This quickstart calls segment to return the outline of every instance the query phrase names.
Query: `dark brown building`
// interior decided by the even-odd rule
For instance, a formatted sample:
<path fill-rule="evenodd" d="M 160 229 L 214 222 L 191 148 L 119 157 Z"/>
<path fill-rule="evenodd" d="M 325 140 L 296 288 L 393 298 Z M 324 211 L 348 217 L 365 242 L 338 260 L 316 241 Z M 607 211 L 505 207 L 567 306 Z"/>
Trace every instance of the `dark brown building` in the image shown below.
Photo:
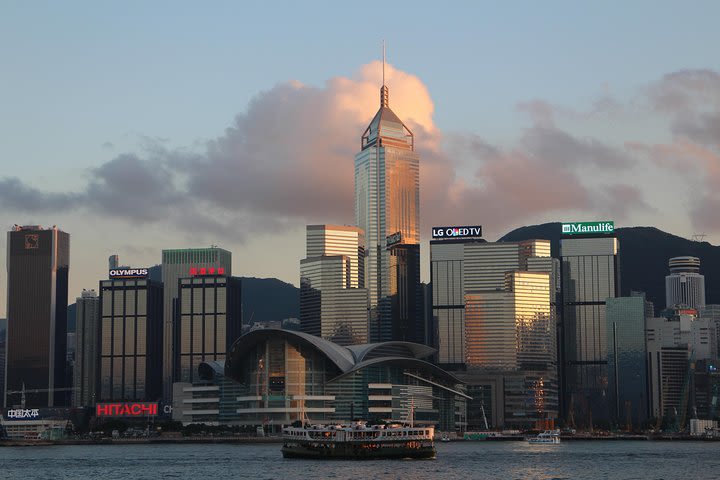
<path fill-rule="evenodd" d="M 23 390 L 25 407 L 49 407 L 66 405 L 70 387 L 66 384 L 66 344 L 69 253 L 69 235 L 55 227 L 44 229 L 39 226 L 16 226 L 8 234 L 8 295 L 7 366 L 5 405 L 10 408 L 23 402 Z"/>

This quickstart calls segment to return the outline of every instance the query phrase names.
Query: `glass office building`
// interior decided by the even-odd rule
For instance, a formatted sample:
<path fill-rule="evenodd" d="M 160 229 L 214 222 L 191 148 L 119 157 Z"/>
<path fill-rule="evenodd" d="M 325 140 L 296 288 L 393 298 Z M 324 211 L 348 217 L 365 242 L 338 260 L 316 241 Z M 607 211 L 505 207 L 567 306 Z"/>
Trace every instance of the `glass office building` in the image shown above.
<path fill-rule="evenodd" d="M 561 375 L 564 387 L 565 412 L 568 417 L 572 415 L 577 425 L 581 427 L 589 427 L 592 421 L 606 421 L 610 420 L 609 401 L 608 355 L 606 309 L 606 299 L 619 296 L 619 246 L 617 238 L 611 235 L 576 235 L 561 237 L 562 289 L 561 350 Z"/>
<path fill-rule="evenodd" d="M 414 138 L 412 133 L 389 106 L 389 90 L 384 84 L 380 91 L 380 108 L 361 137 L 361 151 L 355 155 L 355 207 L 356 225 L 365 232 L 366 254 L 364 263 L 365 281 L 368 291 L 370 311 L 370 336 L 373 341 L 386 341 L 393 338 L 392 308 L 381 308 L 382 302 L 390 302 L 391 292 L 391 282 L 389 276 L 394 271 L 390 267 L 391 252 L 387 249 L 387 237 L 396 236 L 401 244 L 416 245 L 420 243 L 419 222 L 419 155 L 414 150 Z M 419 259 L 415 268 L 419 271 Z M 409 286 L 413 292 L 416 286 Z"/>
<path fill-rule="evenodd" d="M 163 288 L 162 284 L 143 278 L 102 280 L 100 284 L 101 318 L 100 336 L 99 401 L 158 401 L 162 394 L 162 359 L 163 337 L 162 325 L 163 311 Z"/>
<path fill-rule="evenodd" d="M 16 226 L 7 235 L 7 300 L 6 389 L 5 406 L 10 407 L 23 403 L 27 407 L 37 408 L 42 407 L 65 406 L 69 403 L 70 391 L 66 373 L 68 280 L 70 235 L 54 227 L 45 229 L 39 226 Z"/>
<path fill-rule="evenodd" d="M 97 395 L 97 385 L 99 352 L 98 347 L 100 335 L 100 298 L 94 290 L 83 290 L 82 295 L 76 299 L 76 352 L 73 376 L 73 406 L 80 407 L 94 405 Z"/>
<path fill-rule="evenodd" d="M 220 275 L 199 275 L 192 277 L 179 279 L 179 295 L 178 308 L 179 320 L 176 325 L 175 356 L 176 354 L 175 382 L 191 383 L 195 381 L 199 365 L 203 362 L 224 361 L 229 347 L 240 336 L 242 327 L 241 282 L 239 278 Z"/>
<path fill-rule="evenodd" d="M 232 253 L 216 246 L 206 248 L 168 249 L 162 251 L 162 263 L 161 268 L 164 291 L 163 307 L 164 311 L 163 332 L 163 398 L 169 402 L 172 396 L 172 385 L 175 362 L 174 342 L 175 336 L 175 326 L 177 319 L 176 303 L 178 296 L 178 279 L 188 277 L 192 268 L 198 270 L 204 268 L 208 269 L 212 268 L 224 275 L 232 276 Z"/>
<path fill-rule="evenodd" d="M 369 339 L 368 308 L 368 291 L 364 287 L 364 243 L 362 230 L 355 227 L 328 225 L 309 225 L 307 229 L 307 258 L 300 260 L 300 321 L 302 331 L 344 345 L 367 343 Z"/>
<path fill-rule="evenodd" d="M 606 309 L 608 356 L 608 373 L 610 416 L 616 422 L 624 426 L 628 423 L 639 425 L 647 419 L 649 407 L 646 359 L 645 327 L 646 319 L 646 302 L 644 296 L 607 298 Z"/>

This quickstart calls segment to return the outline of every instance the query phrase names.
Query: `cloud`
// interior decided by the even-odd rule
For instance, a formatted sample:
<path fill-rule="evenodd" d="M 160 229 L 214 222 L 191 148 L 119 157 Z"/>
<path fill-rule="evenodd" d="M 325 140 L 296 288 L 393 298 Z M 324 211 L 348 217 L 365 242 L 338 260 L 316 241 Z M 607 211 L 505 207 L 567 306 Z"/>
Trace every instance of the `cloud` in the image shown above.
<path fill-rule="evenodd" d="M 330 78 L 323 86 L 309 86 L 296 81 L 284 82 L 258 94 L 221 135 L 201 145 L 186 149 L 170 149 L 164 139 L 142 137 L 140 153 L 125 153 L 87 172 L 87 185 L 82 191 L 62 194 L 38 192 L 17 179 L 6 179 L 0 197 L 15 208 L 34 211 L 81 207 L 100 215 L 136 222 L 157 223 L 198 235 L 208 232 L 242 240 L 246 231 L 278 232 L 309 223 L 354 223 L 354 156 L 360 147 L 360 136 L 380 105 L 381 63 L 373 62 L 360 68 L 354 76 Z M 386 66 L 391 107 L 415 134 L 416 146 L 421 156 L 421 216 L 424 232 L 433 223 L 479 221 L 500 228 L 545 215 L 577 210 L 606 212 L 607 191 L 634 202 L 615 202 L 612 209 L 619 217 L 642 202 L 642 193 L 629 187 L 584 183 L 582 172 L 589 168 L 605 171 L 624 169 L 633 161 L 627 152 L 592 138 L 578 137 L 555 126 L 556 108 L 540 100 L 519 104 L 518 109 L 531 115 L 535 124 L 524 131 L 515 145 L 504 147 L 493 145 L 474 134 L 441 132 L 433 122 L 434 104 L 426 87 L 417 76 Z"/>

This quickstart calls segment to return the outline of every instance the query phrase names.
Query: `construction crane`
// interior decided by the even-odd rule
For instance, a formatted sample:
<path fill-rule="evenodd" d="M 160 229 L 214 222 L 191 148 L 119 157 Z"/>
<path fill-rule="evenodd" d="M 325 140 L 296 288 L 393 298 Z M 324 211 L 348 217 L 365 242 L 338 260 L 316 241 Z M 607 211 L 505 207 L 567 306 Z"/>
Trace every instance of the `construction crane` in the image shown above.
<path fill-rule="evenodd" d="M 25 408 L 26 398 L 26 394 L 31 393 L 39 393 L 73 391 L 79 390 L 79 388 L 67 387 L 69 388 L 62 388 L 40 389 L 26 389 L 23 383 L 23 388 L 20 390 L 12 390 L 6 391 L 6 395 L 18 394 L 22 395 L 21 396 L 20 408 Z"/>

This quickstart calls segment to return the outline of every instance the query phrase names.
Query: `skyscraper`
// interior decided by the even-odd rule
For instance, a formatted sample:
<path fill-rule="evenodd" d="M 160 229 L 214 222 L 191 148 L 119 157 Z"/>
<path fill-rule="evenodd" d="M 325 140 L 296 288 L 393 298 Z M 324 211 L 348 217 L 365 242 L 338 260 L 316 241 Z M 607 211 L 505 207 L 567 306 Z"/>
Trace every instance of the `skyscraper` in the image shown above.
<path fill-rule="evenodd" d="M 175 381 L 191 383 L 197 380 L 198 365 L 205 361 L 224 361 L 229 347 L 241 334 L 242 322 L 241 293 L 241 282 L 239 278 L 215 274 L 196 275 L 179 279 L 179 298 L 178 305 L 179 321 L 176 325 L 177 333 L 175 344 Z"/>
<path fill-rule="evenodd" d="M 380 108 L 361 137 L 361 150 L 355 157 L 355 213 L 357 226 L 365 232 L 366 245 L 365 268 L 365 280 L 368 291 L 370 311 L 370 334 L 373 341 L 391 340 L 393 335 L 392 297 L 390 276 L 395 270 L 390 267 L 390 252 L 388 248 L 388 237 L 396 238 L 392 243 L 410 245 L 419 244 L 419 156 L 414 150 L 414 135 L 389 107 L 389 89 L 383 82 L 380 92 Z M 420 286 L 407 285 L 414 290 Z M 417 260 L 419 272 L 419 256 Z"/>
<path fill-rule="evenodd" d="M 163 301 L 163 285 L 147 279 L 147 269 L 132 269 L 135 273 L 100 281 L 100 295 L 102 320 L 100 330 L 100 361 L 98 395 L 100 401 L 143 400 L 158 401 L 162 395 Z"/>
<path fill-rule="evenodd" d="M 5 395 L 5 378 L 6 348 L 7 320 L 3 318 L 0 321 L 0 396 L 4 401 Z"/>
<path fill-rule="evenodd" d="M 646 360 L 645 324 L 647 318 L 652 318 L 652 304 L 646 301 L 644 294 L 636 294 L 630 297 L 607 298 L 606 307 L 608 358 L 608 379 L 611 417 L 620 424 L 625 425 L 629 422 L 637 426 L 648 418 L 649 405 Z"/>
<path fill-rule="evenodd" d="M 564 386 L 565 414 L 572 415 L 579 426 L 589 426 L 593 420 L 609 420 L 607 324 L 605 314 L 606 299 L 619 296 L 619 245 L 611 222 L 603 222 L 601 226 L 610 225 L 606 233 L 597 231 L 574 233 L 565 226 L 584 226 L 589 224 L 563 224 L 564 234 L 560 241 L 562 269 L 562 321 L 561 376 Z"/>
<path fill-rule="evenodd" d="M 302 331 L 345 345 L 367 343 L 369 335 L 368 326 L 368 292 L 363 286 L 364 278 L 362 265 L 364 257 L 364 243 L 362 230 L 356 227 L 325 225 L 308 225 L 307 230 L 307 258 L 300 260 L 300 318 Z"/>
<path fill-rule="evenodd" d="M 100 332 L 100 299 L 94 290 L 83 290 L 81 295 L 76 302 L 76 355 L 73 376 L 73 405 L 78 407 L 91 406 L 97 398 L 97 379 L 100 354 L 99 346 Z"/>
<path fill-rule="evenodd" d="M 63 405 L 67 396 L 66 373 L 66 343 L 69 252 L 69 235 L 55 227 L 44 229 L 39 226 L 15 226 L 8 234 L 8 247 L 7 262 L 8 280 L 6 392 L 5 405 L 20 405 L 22 394 L 17 392 L 26 391 L 25 407 L 42 407 Z"/>
<path fill-rule="evenodd" d="M 670 274 L 665 277 L 666 291 L 666 307 L 670 308 L 678 306 L 683 306 L 696 309 L 702 309 L 705 305 L 705 287 L 704 276 L 699 273 L 700 269 L 700 259 L 696 257 L 686 256 L 669 258 L 668 265 L 670 269 Z"/>
<path fill-rule="evenodd" d="M 214 246 L 207 248 L 183 249 L 162 250 L 162 280 L 164 287 L 163 313 L 164 317 L 163 328 L 163 357 L 162 366 L 163 396 L 164 400 L 170 402 L 172 395 L 172 386 L 175 364 L 174 340 L 175 336 L 175 324 L 177 320 L 177 311 L 175 303 L 178 297 L 178 282 L 180 278 L 189 276 L 191 268 L 198 269 L 213 269 L 220 274 L 231 276 L 232 272 L 232 254 L 228 251 Z"/>

